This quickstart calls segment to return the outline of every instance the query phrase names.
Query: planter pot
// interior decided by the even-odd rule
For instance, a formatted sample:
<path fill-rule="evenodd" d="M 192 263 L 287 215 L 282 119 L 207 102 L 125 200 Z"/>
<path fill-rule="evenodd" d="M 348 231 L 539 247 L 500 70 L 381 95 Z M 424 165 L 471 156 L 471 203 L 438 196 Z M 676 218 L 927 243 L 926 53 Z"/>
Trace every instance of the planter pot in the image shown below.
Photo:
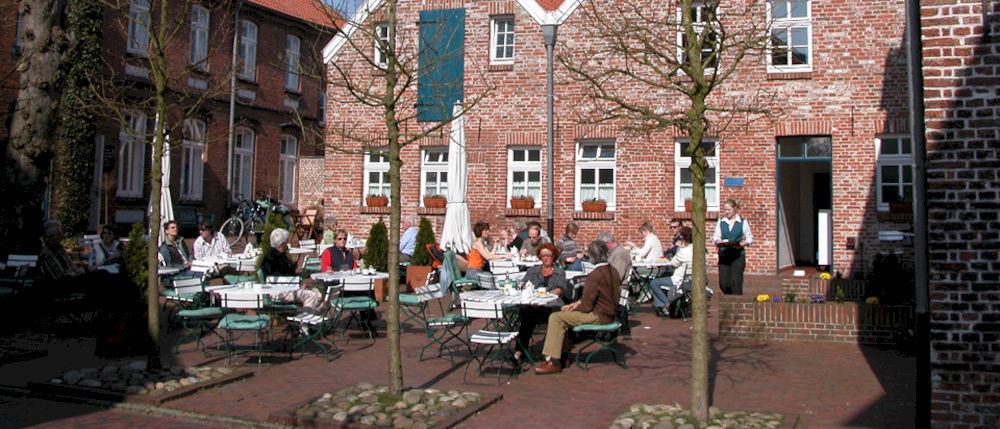
<path fill-rule="evenodd" d="M 534 209 L 534 200 L 516 199 L 511 199 L 510 204 L 512 209 Z"/>
<path fill-rule="evenodd" d="M 374 287 L 375 297 L 376 301 L 380 303 L 386 301 L 388 293 L 388 280 L 384 279 L 374 279 Z"/>
<path fill-rule="evenodd" d="M 913 208 L 912 203 L 889 203 L 889 208 L 891 213 L 913 213 Z"/>
<path fill-rule="evenodd" d="M 585 201 L 581 203 L 581 207 L 584 212 L 602 212 L 606 211 L 607 204 L 604 202 Z"/>
<path fill-rule="evenodd" d="M 423 200 L 424 206 L 427 208 L 443 208 L 446 206 L 447 200 L 443 198 L 428 198 L 424 197 Z"/>
<path fill-rule="evenodd" d="M 407 291 L 412 291 L 419 287 L 425 286 L 428 273 L 432 270 L 431 266 L 408 265 L 406 269 L 406 281 Z"/>
<path fill-rule="evenodd" d="M 685 201 L 684 203 L 685 211 L 689 213 L 693 211 L 693 202 L 691 201 Z"/>
<path fill-rule="evenodd" d="M 388 198 L 384 196 L 379 197 L 366 197 L 366 205 L 370 207 L 386 207 L 388 204 Z"/>

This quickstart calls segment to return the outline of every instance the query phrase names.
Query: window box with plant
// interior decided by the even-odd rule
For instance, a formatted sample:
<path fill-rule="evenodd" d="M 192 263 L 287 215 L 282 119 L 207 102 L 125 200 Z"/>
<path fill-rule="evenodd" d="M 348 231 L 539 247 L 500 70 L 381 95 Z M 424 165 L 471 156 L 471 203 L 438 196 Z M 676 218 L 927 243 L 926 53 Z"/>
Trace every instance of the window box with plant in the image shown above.
<path fill-rule="evenodd" d="M 447 203 L 447 199 L 442 195 L 432 194 L 430 195 L 425 195 L 423 198 L 424 207 L 429 208 L 444 208 Z"/>
<path fill-rule="evenodd" d="M 607 208 L 607 204 L 605 200 L 597 198 L 593 198 L 581 202 L 581 207 L 584 212 L 605 212 Z"/>
<path fill-rule="evenodd" d="M 510 207 L 513 209 L 534 209 L 534 197 L 530 195 L 516 195 L 511 198 L 510 203 Z"/>
<path fill-rule="evenodd" d="M 388 207 L 388 197 L 384 195 L 376 194 L 370 194 L 366 196 L 366 205 L 369 207 Z"/>
<path fill-rule="evenodd" d="M 684 204 L 685 212 L 689 213 L 693 212 L 693 200 L 690 198 L 688 198 L 684 200 Z"/>
<path fill-rule="evenodd" d="M 913 212 L 913 206 L 912 199 L 901 195 L 899 195 L 894 198 L 890 199 L 888 203 L 890 213 L 899 214 L 907 214 Z"/>

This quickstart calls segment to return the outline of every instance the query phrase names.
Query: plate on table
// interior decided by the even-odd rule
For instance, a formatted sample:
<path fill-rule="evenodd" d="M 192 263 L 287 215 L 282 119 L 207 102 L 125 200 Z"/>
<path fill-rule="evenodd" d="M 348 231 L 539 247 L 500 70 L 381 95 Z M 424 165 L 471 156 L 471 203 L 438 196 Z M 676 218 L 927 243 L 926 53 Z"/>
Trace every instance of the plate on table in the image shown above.
<path fill-rule="evenodd" d="M 548 292 L 537 292 L 536 291 L 535 296 L 545 298 L 553 296 L 554 295 Z"/>

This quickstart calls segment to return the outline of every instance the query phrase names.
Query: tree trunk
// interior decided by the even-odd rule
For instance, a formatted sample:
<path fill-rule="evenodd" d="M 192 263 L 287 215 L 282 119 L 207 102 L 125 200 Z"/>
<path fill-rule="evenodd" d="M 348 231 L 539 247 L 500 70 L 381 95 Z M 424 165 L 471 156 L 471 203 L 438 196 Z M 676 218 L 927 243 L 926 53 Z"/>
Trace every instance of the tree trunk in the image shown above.
<path fill-rule="evenodd" d="M 701 146 L 705 131 L 701 121 L 693 121 L 694 129 L 689 130 L 691 138 L 690 147 L 692 162 L 690 167 L 693 187 L 693 204 L 692 221 L 693 225 L 692 298 L 691 388 L 691 411 L 693 416 L 703 424 L 708 421 L 709 373 L 708 335 L 707 324 L 707 300 L 705 288 L 707 259 L 705 222 L 706 210 L 705 185 L 705 173 L 707 169 L 707 163 L 704 152 Z M 692 97 L 692 110 L 698 118 L 704 117 L 704 98 Z"/>
<path fill-rule="evenodd" d="M 389 55 L 385 78 L 386 91 L 383 100 L 389 145 L 390 207 L 389 246 L 388 264 L 389 282 L 387 321 L 387 343 L 389 394 L 395 397 L 401 396 L 403 387 L 400 335 L 399 292 L 399 276 L 398 253 L 401 205 L 401 196 L 400 169 L 402 165 L 400 157 L 400 132 L 396 112 L 395 98 L 398 74 L 398 65 L 396 55 Z M 386 6 L 388 13 L 389 45 L 391 52 L 395 52 L 397 30 L 397 1 L 389 1 Z"/>
<path fill-rule="evenodd" d="M 37 237 L 38 226 L 42 220 L 45 180 L 49 172 L 56 126 L 56 113 L 59 97 L 60 68 L 64 47 L 64 32 L 61 26 L 65 2 L 61 0 L 22 0 L 20 5 L 22 29 L 22 47 L 17 67 L 20 72 L 18 93 L 10 124 L 10 140 L 6 149 L 9 164 L 6 179 L 9 189 L 20 190 L 11 193 L 6 203 L 5 234 L 9 243 L 35 242 L 28 237 Z"/>

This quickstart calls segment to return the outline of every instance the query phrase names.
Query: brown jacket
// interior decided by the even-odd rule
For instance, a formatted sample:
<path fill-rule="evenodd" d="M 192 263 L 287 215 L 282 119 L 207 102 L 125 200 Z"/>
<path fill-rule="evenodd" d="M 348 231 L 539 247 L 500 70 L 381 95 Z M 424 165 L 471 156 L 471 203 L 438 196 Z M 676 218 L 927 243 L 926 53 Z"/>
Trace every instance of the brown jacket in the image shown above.
<path fill-rule="evenodd" d="M 588 275 L 585 281 L 583 293 L 576 311 L 587 313 L 592 312 L 597 315 L 601 324 L 611 323 L 615 320 L 620 292 L 620 276 L 615 268 L 606 264 L 600 264 Z"/>

